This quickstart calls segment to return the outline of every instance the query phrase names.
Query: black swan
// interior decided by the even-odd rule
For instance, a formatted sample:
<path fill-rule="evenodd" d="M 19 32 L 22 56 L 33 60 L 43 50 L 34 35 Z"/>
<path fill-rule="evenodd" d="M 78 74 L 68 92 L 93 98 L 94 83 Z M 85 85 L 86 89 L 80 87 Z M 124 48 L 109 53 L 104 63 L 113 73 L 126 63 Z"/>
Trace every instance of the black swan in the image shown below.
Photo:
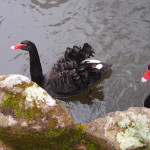
<path fill-rule="evenodd" d="M 91 46 L 87 43 L 84 44 L 82 48 L 81 47 L 73 46 L 73 48 L 67 48 L 64 55 L 54 64 L 50 72 L 49 72 L 44 75 L 43 76 L 40 60 L 37 49 L 34 43 L 30 41 L 26 40 L 24 40 L 19 44 L 11 47 L 11 49 L 19 49 L 24 50 L 29 52 L 30 60 L 30 72 L 32 81 L 36 82 L 39 86 L 43 87 L 51 96 L 56 97 L 67 97 L 78 93 L 88 88 L 89 85 L 98 80 L 110 69 L 112 65 L 110 64 L 105 63 L 101 62 L 98 60 L 90 60 L 86 59 L 89 58 L 94 55 L 94 51 Z"/>
<path fill-rule="evenodd" d="M 147 82 L 147 81 L 150 77 L 150 63 L 147 68 L 145 73 L 141 79 L 142 82 Z M 144 103 L 144 107 L 150 108 L 150 95 L 145 99 Z"/>

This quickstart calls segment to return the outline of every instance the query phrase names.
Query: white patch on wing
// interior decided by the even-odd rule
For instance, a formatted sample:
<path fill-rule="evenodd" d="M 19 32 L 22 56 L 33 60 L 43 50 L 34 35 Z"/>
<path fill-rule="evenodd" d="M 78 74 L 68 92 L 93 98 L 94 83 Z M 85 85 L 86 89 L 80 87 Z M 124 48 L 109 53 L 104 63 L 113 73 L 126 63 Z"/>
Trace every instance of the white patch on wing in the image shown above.
<path fill-rule="evenodd" d="M 85 62 L 90 63 L 101 63 L 101 61 L 97 60 L 93 60 L 87 59 L 83 61 L 81 62 L 83 63 Z"/>
<path fill-rule="evenodd" d="M 99 69 L 99 70 L 104 66 L 102 64 L 98 64 L 98 66 L 97 64 L 95 68 Z"/>

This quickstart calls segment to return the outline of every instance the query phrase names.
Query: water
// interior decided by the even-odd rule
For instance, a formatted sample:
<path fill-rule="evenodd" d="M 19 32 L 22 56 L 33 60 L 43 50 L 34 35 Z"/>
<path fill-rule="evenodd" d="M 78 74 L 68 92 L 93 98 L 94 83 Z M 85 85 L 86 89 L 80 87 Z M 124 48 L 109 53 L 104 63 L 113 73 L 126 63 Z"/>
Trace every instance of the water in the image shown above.
<path fill-rule="evenodd" d="M 82 46 L 84 42 L 90 43 L 95 50 L 96 55 L 95 58 L 105 62 L 110 62 L 113 64 L 112 68 L 112 72 L 103 79 L 92 86 L 93 90 L 93 99 L 89 99 L 86 91 L 78 95 L 65 99 L 58 100 L 67 108 L 73 119 L 79 122 L 88 122 L 99 117 L 104 117 L 109 112 L 128 109 L 130 107 L 143 106 L 143 101 L 150 92 L 150 81 L 145 84 L 140 82 L 140 79 L 144 72 L 147 65 L 150 61 L 150 10 L 150 0 L 79 0 L 31 0 L 27 1 L 23 0 L 18 1 L 14 0 L 0 0 L 0 74 L 21 74 L 30 77 L 29 70 L 29 57 L 27 52 L 16 50 L 17 51 L 10 50 L 10 46 L 11 46 L 27 39 L 32 41 L 37 45 L 44 73 L 48 71 L 60 56 L 62 56 L 66 48 L 75 45 Z"/>

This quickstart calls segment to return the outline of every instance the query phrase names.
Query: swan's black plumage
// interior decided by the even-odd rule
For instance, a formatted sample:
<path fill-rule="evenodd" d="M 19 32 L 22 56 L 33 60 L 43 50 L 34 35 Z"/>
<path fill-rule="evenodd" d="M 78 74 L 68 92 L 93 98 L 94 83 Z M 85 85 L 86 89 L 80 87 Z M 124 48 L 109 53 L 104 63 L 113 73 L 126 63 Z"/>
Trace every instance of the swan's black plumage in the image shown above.
<path fill-rule="evenodd" d="M 144 103 L 144 107 L 150 108 L 150 95 L 145 99 Z"/>
<path fill-rule="evenodd" d="M 109 70 L 110 70 L 111 66 L 110 64 L 102 63 L 103 62 L 89 63 L 88 61 L 84 61 L 84 60 L 93 56 L 94 52 L 92 48 L 89 44 L 85 43 L 82 48 L 77 46 L 73 46 L 73 48 L 67 48 L 64 55 L 54 64 L 50 72 L 46 73 L 43 77 L 42 69 L 38 53 L 35 44 L 30 41 L 25 40 L 20 43 L 24 45 L 20 48 L 20 49 L 29 51 L 30 61 L 30 71 L 32 80 L 38 84 L 42 87 L 50 94 L 55 97 L 63 97 L 68 96 L 79 93 L 80 92 L 84 90 L 92 83 L 98 80 Z M 101 64 L 102 68 L 96 68 L 97 64 Z"/>

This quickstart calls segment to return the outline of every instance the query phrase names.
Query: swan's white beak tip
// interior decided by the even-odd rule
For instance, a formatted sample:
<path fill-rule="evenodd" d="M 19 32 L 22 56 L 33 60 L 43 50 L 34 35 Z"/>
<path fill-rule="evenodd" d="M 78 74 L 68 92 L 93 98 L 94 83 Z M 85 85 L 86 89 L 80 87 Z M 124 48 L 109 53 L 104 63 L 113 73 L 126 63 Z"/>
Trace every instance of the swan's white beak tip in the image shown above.
<path fill-rule="evenodd" d="M 144 83 L 148 81 L 146 79 L 142 77 L 141 80 L 141 82 L 145 82 Z"/>
<path fill-rule="evenodd" d="M 14 50 L 15 48 L 15 46 L 12 46 L 9 48 Z"/>

